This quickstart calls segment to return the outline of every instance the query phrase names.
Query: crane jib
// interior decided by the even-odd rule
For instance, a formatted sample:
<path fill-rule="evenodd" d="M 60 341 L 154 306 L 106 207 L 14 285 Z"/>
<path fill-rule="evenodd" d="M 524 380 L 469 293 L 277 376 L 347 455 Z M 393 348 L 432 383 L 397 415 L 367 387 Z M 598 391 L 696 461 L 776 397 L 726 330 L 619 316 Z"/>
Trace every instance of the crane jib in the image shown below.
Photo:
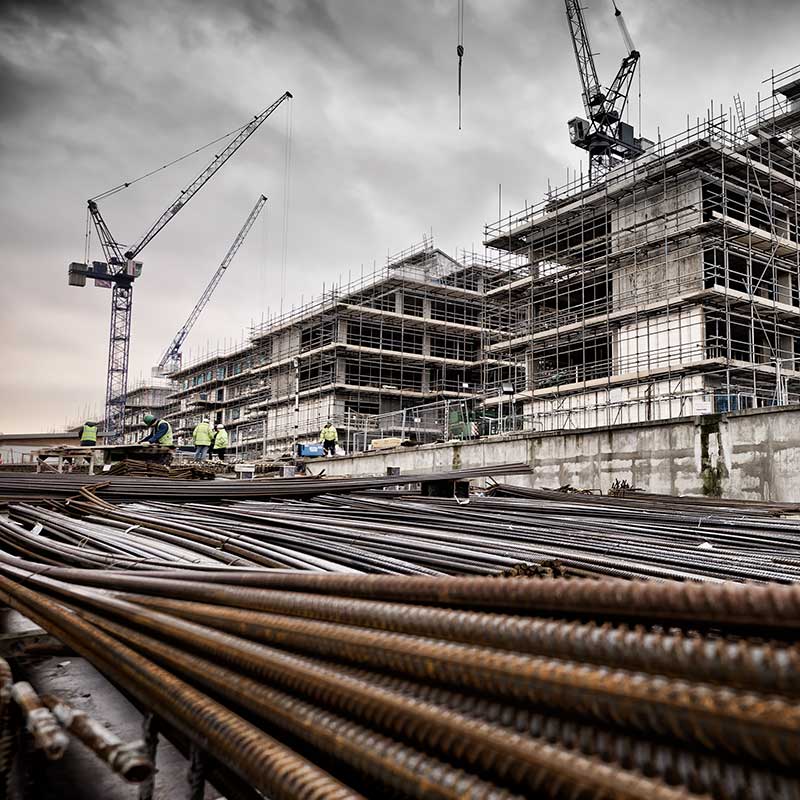
<path fill-rule="evenodd" d="M 218 268 L 184 324 L 175 336 L 163 355 L 155 370 L 159 375 L 171 371 L 166 367 L 177 367 L 181 360 L 181 347 L 203 309 L 209 301 L 222 276 L 253 226 L 267 200 L 266 196 L 261 195 L 255 205 Z"/>
<path fill-rule="evenodd" d="M 261 125 L 281 104 L 285 99 L 290 99 L 294 96 L 287 91 L 271 105 L 254 118 L 210 163 L 178 197 L 132 248 L 125 254 L 127 258 L 134 258 L 171 220 L 189 201 L 196 193 L 227 161 Z"/>

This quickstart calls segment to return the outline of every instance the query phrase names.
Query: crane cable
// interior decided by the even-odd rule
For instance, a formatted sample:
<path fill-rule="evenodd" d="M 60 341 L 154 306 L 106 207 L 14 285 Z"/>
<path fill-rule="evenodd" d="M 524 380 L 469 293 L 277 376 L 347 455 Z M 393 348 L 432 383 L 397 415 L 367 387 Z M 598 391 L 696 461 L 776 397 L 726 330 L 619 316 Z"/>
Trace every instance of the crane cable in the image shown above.
<path fill-rule="evenodd" d="M 252 121 L 252 119 L 238 128 L 223 135 L 152 170 L 134 179 L 122 183 L 89 199 L 95 201 L 106 198 L 135 184 L 155 174 L 188 158 L 217 143 L 233 136 L 246 128 Z"/>
<path fill-rule="evenodd" d="M 283 315 L 287 284 L 287 266 L 289 231 L 291 178 L 292 152 L 292 133 L 293 127 L 292 104 L 287 104 L 286 113 L 284 172 L 282 236 L 281 249 L 281 266 L 279 287 L 280 293 L 280 299 L 279 314 Z"/>
<path fill-rule="evenodd" d="M 465 0 L 458 0 L 458 42 L 457 46 L 458 66 L 458 127 L 460 131 L 462 127 L 462 61 L 464 53 L 463 39 L 464 17 L 464 4 Z"/>
<path fill-rule="evenodd" d="M 89 264 L 91 245 L 91 234 L 92 220 L 89 208 L 87 206 L 85 236 L 84 259 L 84 263 L 88 265 Z"/>

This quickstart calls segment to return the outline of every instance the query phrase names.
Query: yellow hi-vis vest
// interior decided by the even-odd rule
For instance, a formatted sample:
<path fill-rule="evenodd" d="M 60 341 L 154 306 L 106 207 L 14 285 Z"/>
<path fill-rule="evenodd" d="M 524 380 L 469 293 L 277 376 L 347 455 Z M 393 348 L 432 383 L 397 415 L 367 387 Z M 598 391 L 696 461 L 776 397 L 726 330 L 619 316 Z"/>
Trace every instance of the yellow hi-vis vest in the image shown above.
<path fill-rule="evenodd" d="M 201 422 L 193 429 L 193 438 L 195 446 L 207 446 L 211 444 L 212 438 L 212 431 L 210 425 L 205 422 Z"/>
<path fill-rule="evenodd" d="M 97 426 L 84 425 L 81 431 L 80 438 L 81 442 L 87 441 L 93 443 L 91 444 L 96 444 L 97 440 Z"/>
<path fill-rule="evenodd" d="M 223 449 L 227 447 L 228 443 L 228 436 L 227 432 L 224 428 L 218 430 L 214 439 L 213 450 Z"/>
<path fill-rule="evenodd" d="M 171 426 L 169 422 L 162 419 L 163 420 L 158 420 L 155 427 L 157 428 L 161 423 L 165 423 L 168 429 L 166 433 L 157 440 L 156 444 L 168 446 L 173 446 L 173 434 Z"/>
<path fill-rule="evenodd" d="M 332 426 L 322 429 L 320 433 L 320 441 L 338 441 L 338 434 L 336 428 Z"/>

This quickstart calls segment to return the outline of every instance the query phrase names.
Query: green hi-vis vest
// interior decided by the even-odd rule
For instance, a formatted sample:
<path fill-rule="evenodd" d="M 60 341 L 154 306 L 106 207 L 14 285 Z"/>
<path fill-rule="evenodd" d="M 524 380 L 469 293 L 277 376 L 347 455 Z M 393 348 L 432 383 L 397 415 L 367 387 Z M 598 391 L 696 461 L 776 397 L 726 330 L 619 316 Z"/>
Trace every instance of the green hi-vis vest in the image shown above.
<path fill-rule="evenodd" d="M 93 443 L 91 444 L 96 444 L 97 440 L 97 433 L 98 429 L 97 426 L 84 425 L 81 431 L 80 438 L 81 442 L 87 441 Z"/>
<path fill-rule="evenodd" d="M 162 422 L 166 424 L 168 429 L 166 433 L 157 440 L 156 444 L 168 446 L 173 446 L 173 434 L 171 426 L 169 422 L 165 420 L 159 420 L 156 425 L 156 429 Z"/>
<path fill-rule="evenodd" d="M 214 450 L 226 448 L 228 444 L 228 435 L 226 429 L 221 429 L 217 431 L 214 441 L 213 448 Z"/>

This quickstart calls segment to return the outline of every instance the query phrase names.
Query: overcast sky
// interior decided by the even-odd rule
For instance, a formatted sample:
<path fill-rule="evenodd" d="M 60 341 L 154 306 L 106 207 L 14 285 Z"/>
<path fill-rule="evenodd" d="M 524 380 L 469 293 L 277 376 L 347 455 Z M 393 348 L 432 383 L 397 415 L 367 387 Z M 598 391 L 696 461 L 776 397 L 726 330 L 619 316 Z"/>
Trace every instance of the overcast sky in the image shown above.
<path fill-rule="evenodd" d="M 548 179 L 558 185 L 582 155 L 569 145 L 565 120 L 582 112 L 578 79 L 561 0 L 466 0 L 463 131 L 457 129 L 456 80 L 457 0 L 138 0 L 134 2 L 55 0 L 48 2 L 0 2 L 0 240 L 2 244 L 0 432 L 49 430 L 103 407 L 110 292 L 96 287 L 67 287 L 67 263 L 83 260 L 86 198 L 148 171 L 244 123 L 287 90 L 292 91 L 288 216 L 284 194 L 289 103 L 282 106 L 142 254 L 145 270 L 135 289 L 130 383 L 147 375 L 195 302 L 261 192 L 271 200 L 189 338 L 184 357 L 237 341 L 253 319 L 280 306 L 282 253 L 287 253 L 285 308 L 318 293 L 323 284 L 361 274 L 431 231 L 442 249 L 481 247 L 483 224 L 497 218 L 499 182 L 503 184 L 503 213 L 542 198 Z M 736 91 L 748 104 L 769 74 L 800 62 L 800 4 L 794 0 L 619 0 L 641 58 L 643 134 L 655 139 L 685 127 L 686 115 L 703 115 L 711 98 L 728 108 Z M 135 241 L 214 154 L 210 149 L 101 203 L 109 228 L 123 244 Z M 609 82 L 624 52 L 608 0 L 587 0 L 587 19 L 603 82 Z"/>

